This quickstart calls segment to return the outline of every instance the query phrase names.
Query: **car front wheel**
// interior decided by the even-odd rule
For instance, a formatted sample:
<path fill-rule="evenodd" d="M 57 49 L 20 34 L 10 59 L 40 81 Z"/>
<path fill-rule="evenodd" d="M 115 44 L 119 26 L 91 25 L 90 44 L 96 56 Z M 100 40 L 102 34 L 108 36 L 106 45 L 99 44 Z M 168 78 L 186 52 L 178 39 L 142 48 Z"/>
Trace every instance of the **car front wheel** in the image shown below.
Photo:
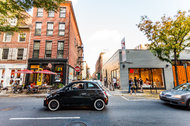
<path fill-rule="evenodd" d="M 98 100 L 95 100 L 94 104 L 94 108 L 99 111 L 103 110 L 105 106 L 105 102 L 101 99 L 96 99 Z"/>
<path fill-rule="evenodd" d="M 53 99 L 49 101 L 48 105 L 48 109 L 52 111 L 55 111 L 59 109 L 60 105 L 59 101 L 55 99 Z"/>
<path fill-rule="evenodd" d="M 190 99 L 189 99 L 186 104 L 188 110 L 189 109 L 190 111 Z"/>

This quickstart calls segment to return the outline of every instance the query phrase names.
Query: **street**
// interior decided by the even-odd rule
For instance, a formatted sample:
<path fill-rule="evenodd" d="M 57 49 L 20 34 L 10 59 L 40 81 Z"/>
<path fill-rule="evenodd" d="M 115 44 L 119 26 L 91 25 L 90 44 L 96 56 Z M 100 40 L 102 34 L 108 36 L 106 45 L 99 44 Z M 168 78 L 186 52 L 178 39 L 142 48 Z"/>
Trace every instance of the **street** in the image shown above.
<path fill-rule="evenodd" d="M 0 98 L 0 126 L 25 126 L 23 125 L 32 126 L 86 126 L 84 125 L 91 126 L 154 126 L 189 126 L 189 120 L 190 122 L 189 115 L 190 111 L 189 111 L 182 107 L 173 106 L 165 104 L 158 100 L 145 100 L 147 99 L 139 100 L 129 100 L 122 96 L 109 96 L 109 103 L 103 111 L 96 111 L 92 109 L 88 108 L 67 108 L 54 112 L 52 112 L 43 107 L 43 98 L 29 97 L 11 97 L 13 98 L 6 97 Z"/>

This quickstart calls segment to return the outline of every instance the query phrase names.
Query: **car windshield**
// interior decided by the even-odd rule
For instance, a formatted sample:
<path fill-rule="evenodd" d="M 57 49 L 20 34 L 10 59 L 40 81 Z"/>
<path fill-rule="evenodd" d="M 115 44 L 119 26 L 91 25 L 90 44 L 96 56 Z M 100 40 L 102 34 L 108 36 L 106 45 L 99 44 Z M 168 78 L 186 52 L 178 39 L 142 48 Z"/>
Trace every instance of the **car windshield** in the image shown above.
<path fill-rule="evenodd" d="M 174 90 L 185 91 L 190 91 L 190 84 L 184 84 L 180 85 L 173 89 L 176 89 Z"/>

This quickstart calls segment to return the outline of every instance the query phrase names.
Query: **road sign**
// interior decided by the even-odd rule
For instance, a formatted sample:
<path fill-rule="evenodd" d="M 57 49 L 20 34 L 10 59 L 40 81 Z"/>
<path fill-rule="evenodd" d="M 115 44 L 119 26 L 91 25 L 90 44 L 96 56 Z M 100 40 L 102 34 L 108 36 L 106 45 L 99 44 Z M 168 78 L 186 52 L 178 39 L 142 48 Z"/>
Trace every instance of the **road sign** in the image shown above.
<path fill-rule="evenodd" d="M 80 67 L 78 66 L 76 66 L 75 69 L 76 72 L 80 72 Z"/>

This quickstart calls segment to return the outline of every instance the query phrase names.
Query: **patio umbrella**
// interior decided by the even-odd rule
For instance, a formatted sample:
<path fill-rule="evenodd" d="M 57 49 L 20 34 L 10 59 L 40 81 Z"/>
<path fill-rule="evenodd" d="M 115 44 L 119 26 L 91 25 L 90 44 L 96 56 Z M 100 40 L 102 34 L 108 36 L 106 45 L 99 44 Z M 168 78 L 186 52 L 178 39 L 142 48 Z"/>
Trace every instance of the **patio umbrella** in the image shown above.
<path fill-rule="evenodd" d="M 25 70 L 21 70 L 13 73 L 18 73 L 31 74 L 35 72 L 32 71 L 27 69 L 23 69 Z"/>
<path fill-rule="evenodd" d="M 47 70 L 43 70 L 42 71 L 38 71 L 34 72 L 37 73 L 48 74 L 52 74 L 56 75 L 57 73 Z"/>

